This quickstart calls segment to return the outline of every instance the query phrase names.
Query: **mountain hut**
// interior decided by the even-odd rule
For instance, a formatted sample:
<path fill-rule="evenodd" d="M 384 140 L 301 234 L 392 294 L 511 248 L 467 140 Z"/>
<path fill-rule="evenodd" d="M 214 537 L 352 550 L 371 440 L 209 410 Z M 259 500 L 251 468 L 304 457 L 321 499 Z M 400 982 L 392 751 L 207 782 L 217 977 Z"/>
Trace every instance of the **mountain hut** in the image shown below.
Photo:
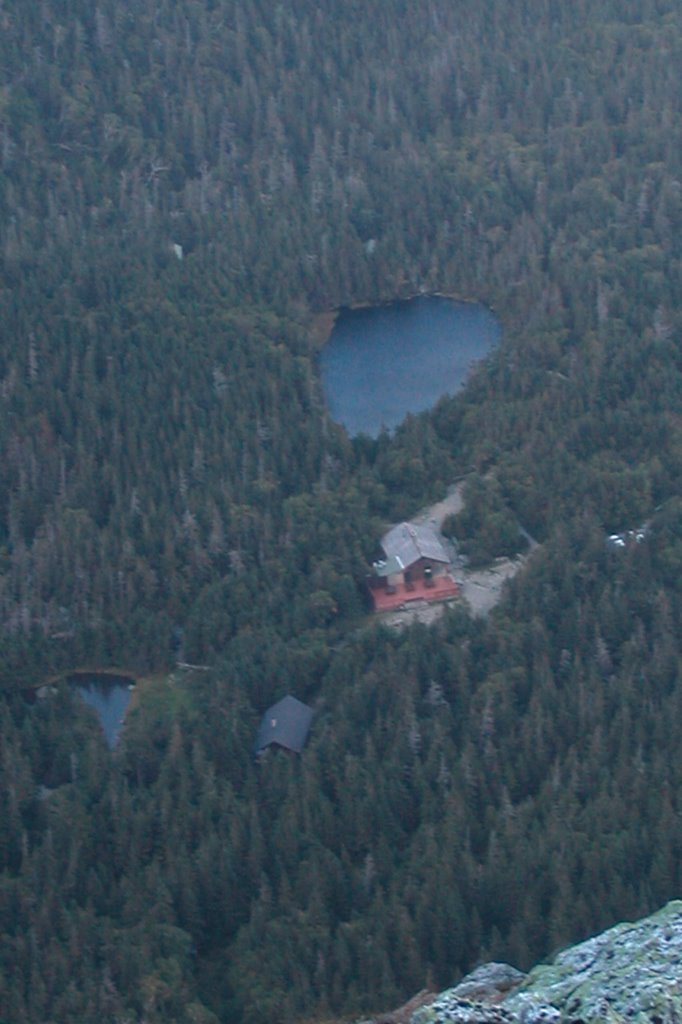
<path fill-rule="evenodd" d="M 257 757 L 269 747 L 274 745 L 298 753 L 302 752 L 310 729 L 313 713 L 310 707 L 288 694 L 267 710 L 264 715 L 257 734 L 254 750 Z"/>

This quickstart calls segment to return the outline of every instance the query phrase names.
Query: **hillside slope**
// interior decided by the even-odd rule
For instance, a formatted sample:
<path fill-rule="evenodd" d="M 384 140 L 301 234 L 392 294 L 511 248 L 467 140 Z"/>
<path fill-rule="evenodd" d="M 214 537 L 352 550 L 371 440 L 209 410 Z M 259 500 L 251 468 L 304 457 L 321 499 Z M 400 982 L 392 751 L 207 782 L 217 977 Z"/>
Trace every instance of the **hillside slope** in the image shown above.
<path fill-rule="evenodd" d="M 676 0 L 500 0 L 344 2 L 223 0 L 2 0 L 0 15 L 0 1008 L 8 1022 L 282 1023 L 397 1004 L 424 986 L 441 988 L 482 960 L 506 959 L 526 969 L 553 949 L 659 906 L 682 891 L 682 475 L 682 13 Z M 349 437 L 324 412 L 312 333 L 319 312 L 432 290 L 493 305 L 504 339 L 461 394 L 376 440 Z M 364 577 L 386 525 L 412 516 L 465 476 L 466 506 L 454 525 L 476 560 L 492 559 L 521 523 L 540 545 L 485 621 L 454 607 L 436 625 L 390 633 L 369 619 Z M 67 684 L 34 701 L 31 687 L 77 666 L 124 666 L 147 678 L 114 756 Z M 301 758 L 251 756 L 262 712 L 288 692 L 316 709 L 309 740 Z M 643 540 L 610 547 L 607 535 L 643 528 Z"/>

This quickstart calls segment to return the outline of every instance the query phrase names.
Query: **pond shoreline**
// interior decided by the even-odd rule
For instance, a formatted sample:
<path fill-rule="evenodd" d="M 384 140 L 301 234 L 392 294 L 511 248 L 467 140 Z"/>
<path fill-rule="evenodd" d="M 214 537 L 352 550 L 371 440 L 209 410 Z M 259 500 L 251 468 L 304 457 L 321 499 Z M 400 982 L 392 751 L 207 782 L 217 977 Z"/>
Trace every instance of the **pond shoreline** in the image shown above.
<path fill-rule="evenodd" d="M 121 667 L 94 668 L 81 666 L 77 669 L 70 669 L 51 675 L 40 684 L 22 688 L 23 693 L 39 700 L 48 697 L 50 693 L 56 693 L 56 686 L 63 684 L 76 691 L 83 700 L 95 711 L 109 748 L 113 750 L 118 744 L 121 731 L 130 711 L 138 706 L 141 692 L 153 677 L 149 675 L 142 676 Z M 113 727 L 106 705 L 112 693 L 125 690 L 125 701 L 121 707 L 119 702 L 120 718 Z M 100 691 L 101 698 L 93 700 L 85 691 Z"/>
<path fill-rule="evenodd" d="M 444 298 L 456 303 L 475 305 L 482 305 L 490 312 L 496 315 L 494 308 L 481 303 L 479 299 L 466 297 L 453 293 L 437 291 L 433 292 L 425 291 L 378 301 L 365 300 L 349 304 L 345 304 L 322 312 L 311 312 L 311 325 L 308 333 L 312 351 L 320 353 L 329 340 L 339 315 L 346 310 L 353 311 L 357 310 L 387 307 L 395 303 L 409 302 L 421 298 Z"/>
<path fill-rule="evenodd" d="M 44 686 L 51 686 L 61 681 L 76 676 L 100 676 L 115 677 L 129 679 L 136 685 L 146 677 L 140 676 L 137 672 L 126 668 L 116 667 L 107 667 L 103 668 L 99 667 L 87 666 L 88 667 L 69 668 L 52 675 L 39 684 L 33 684 L 28 688 L 35 689 Z"/>
<path fill-rule="evenodd" d="M 137 688 L 131 676 L 114 676 L 101 674 L 73 675 L 66 677 L 66 681 L 86 704 L 95 712 L 109 749 L 114 750 L 117 746 Z"/>

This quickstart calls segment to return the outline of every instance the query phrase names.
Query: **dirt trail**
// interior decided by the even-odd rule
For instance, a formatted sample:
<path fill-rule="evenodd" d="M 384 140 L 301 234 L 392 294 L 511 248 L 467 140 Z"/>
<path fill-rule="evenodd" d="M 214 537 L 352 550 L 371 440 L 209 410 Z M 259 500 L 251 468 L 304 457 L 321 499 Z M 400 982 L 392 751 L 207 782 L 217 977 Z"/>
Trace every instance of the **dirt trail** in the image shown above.
<path fill-rule="evenodd" d="M 461 481 L 449 487 L 446 498 L 423 509 L 411 520 L 416 525 L 431 525 L 440 529 L 448 515 L 459 513 L 463 507 L 463 485 Z"/>

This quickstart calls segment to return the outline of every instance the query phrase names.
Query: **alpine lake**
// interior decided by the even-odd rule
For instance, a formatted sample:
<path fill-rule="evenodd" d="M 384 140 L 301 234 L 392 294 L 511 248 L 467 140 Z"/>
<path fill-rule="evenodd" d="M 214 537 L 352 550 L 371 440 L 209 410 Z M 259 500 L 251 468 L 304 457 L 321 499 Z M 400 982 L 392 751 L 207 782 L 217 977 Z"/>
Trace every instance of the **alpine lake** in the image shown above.
<path fill-rule="evenodd" d="M 326 402 L 332 419 L 344 425 L 350 435 L 365 434 L 376 438 L 383 429 L 392 430 L 410 413 L 418 413 L 433 407 L 441 396 L 454 394 L 464 383 L 473 364 L 485 357 L 498 344 L 501 334 L 500 324 L 492 312 L 479 304 L 456 301 L 437 294 L 370 307 L 352 309 L 344 308 L 339 312 L 329 339 L 320 353 L 320 374 Z"/>

